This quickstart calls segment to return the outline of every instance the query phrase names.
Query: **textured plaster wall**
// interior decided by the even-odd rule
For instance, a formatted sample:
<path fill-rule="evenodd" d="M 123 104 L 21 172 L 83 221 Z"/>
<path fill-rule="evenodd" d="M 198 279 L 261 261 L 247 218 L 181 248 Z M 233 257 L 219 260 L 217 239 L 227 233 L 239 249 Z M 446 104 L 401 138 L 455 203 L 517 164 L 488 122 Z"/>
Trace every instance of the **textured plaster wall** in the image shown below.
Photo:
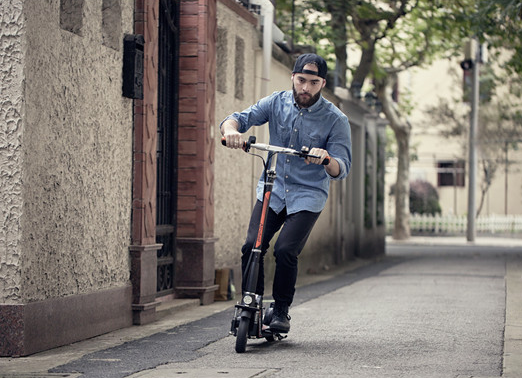
<path fill-rule="evenodd" d="M 12 0 L 8 2 L 0 1 L 0 183 L 0 210 L 1 214 L 0 223 L 0 303 L 14 304 L 18 302 L 20 298 L 21 223 L 22 209 L 22 161 L 23 105 L 23 89 L 24 75 L 23 68 L 25 28 L 22 9 L 23 0 Z"/>
<path fill-rule="evenodd" d="M 78 35 L 60 28 L 60 0 L 44 1 L 30 0 L 24 2 L 24 15 L 26 19 L 25 96 L 25 111 L 23 141 L 23 202 L 21 284 L 21 297 L 24 302 L 91 292 L 128 283 L 130 266 L 128 248 L 130 240 L 132 157 L 132 100 L 122 97 L 122 47 L 123 33 L 133 33 L 133 2 L 121 1 L 121 29 L 117 49 L 105 46 L 102 25 L 102 0 L 90 0 L 84 2 L 82 27 Z"/>
<path fill-rule="evenodd" d="M 254 26 L 243 19 L 218 1 L 218 28 L 226 29 L 226 42 L 218 44 L 218 49 L 226 47 L 227 63 L 223 66 L 218 66 L 218 89 L 216 93 L 216 124 L 220 123 L 224 117 L 235 111 L 240 111 L 254 103 L 263 96 L 277 91 L 291 89 L 291 68 L 273 58 L 270 67 L 270 80 L 268 84 L 268 93 L 261 94 L 261 86 L 263 51 L 259 44 L 259 35 Z M 240 250 L 245 238 L 252 207 L 255 200 L 255 190 L 262 168 L 261 160 L 247 155 L 239 150 L 230 150 L 222 147 L 220 141 L 221 135 L 217 133 L 216 147 L 215 184 L 215 235 L 219 239 L 216 245 L 216 267 L 237 267 L 240 263 Z M 326 266 L 330 266 L 335 262 L 336 210 L 336 196 L 339 192 L 332 189 L 329 200 L 316 225 L 300 258 L 300 270 L 305 273 L 311 267 L 316 272 Z M 234 62 L 236 35 L 245 40 L 245 54 L 244 99 L 240 100 L 234 97 L 234 86 L 236 71 Z M 258 128 L 253 127 L 249 133 L 256 136 L 259 142 L 268 142 L 268 133 L 265 127 Z M 270 252 L 265 258 L 265 271 L 267 280 L 271 279 L 275 266 Z M 219 75 L 226 71 L 226 80 L 220 82 Z M 335 100 L 331 94 L 323 91 L 328 100 Z M 226 92 L 221 91 L 226 86 Z"/>
<path fill-rule="evenodd" d="M 259 177 L 259 171 L 252 170 L 253 158 L 239 150 L 231 150 L 222 146 L 220 141 L 221 137 L 217 127 L 225 117 L 235 111 L 241 111 L 256 101 L 255 94 L 256 79 L 255 74 L 255 54 L 259 47 L 257 32 L 254 26 L 239 16 L 229 8 L 218 1 L 218 28 L 226 30 L 226 40 L 218 45 L 218 55 L 224 53 L 219 49 L 225 49 L 227 59 L 226 64 L 221 64 L 218 58 L 218 81 L 223 80 L 224 92 L 216 89 L 216 117 L 215 184 L 215 235 L 218 239 L 215 248 L 216 268 L 239 265 L 240 249 L 245 237 L 254 196 L 254 184 Z M 238 36 L 243 39 L 245 55 L 244 66 L 244 85 L 243 92 L 244 96 L 242 100 L 235 98 L 235 52 L 236 40 Z M 219 75 L 225 75 L 224 81 Z"/>

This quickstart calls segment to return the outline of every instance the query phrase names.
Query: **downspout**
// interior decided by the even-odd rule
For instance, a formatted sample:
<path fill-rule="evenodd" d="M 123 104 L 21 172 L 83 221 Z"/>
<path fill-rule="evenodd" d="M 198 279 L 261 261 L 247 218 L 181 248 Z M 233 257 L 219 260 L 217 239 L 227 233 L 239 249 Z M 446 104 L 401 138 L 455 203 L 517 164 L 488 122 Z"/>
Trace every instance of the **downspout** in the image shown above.
<path fill-rule="evenodd" d="M 273 38 L 272 33 L 274 14 L 274 6 L 270 0 L 252 0 L 251 3 L 261 6 L 261 11 L 263 31 L 263 60 L 262 67 L 261 88 L 260 96 L 265 98 L 268 94 L 268 86 L 271 74 L 270 71 L 272 55 L 272 44 Z"/>
<path fill-rule="evenodd" d="M 259 97 L 262 98 L 268 96 L 268 85 L 270 80 L 271 74 L 270 70 L 271 66 L 272 50 L 272 43 L 273 39 L 272 32 L 274 16 L 274 6 L 270 0 L 251 0 L 252 4 L 257 5 L 261 7 L 261 12 L 263 32 L 263 42 L 262 44 L 263 52 L 260 91 Z M 252 184 L 254 189 L 256 187 L 258 179 L 255 175 L 252 175 Z M 256 199 L 255 190 L 253 191 L 252 206 L 255 204 Z M 258 134 L 258 128 L 255 128 L 254 135 Z M 252 163 L 253 164 L 252 168 L 256 167 L 254 159 Z M 255 172 L 254 168 L 252 172 Z"/>

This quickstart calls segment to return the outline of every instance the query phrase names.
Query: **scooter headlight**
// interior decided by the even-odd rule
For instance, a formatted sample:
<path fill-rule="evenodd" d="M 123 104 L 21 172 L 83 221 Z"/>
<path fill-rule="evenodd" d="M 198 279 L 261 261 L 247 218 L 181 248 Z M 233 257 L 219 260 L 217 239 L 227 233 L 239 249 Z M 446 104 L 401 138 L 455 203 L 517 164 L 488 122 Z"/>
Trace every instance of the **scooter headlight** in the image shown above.
<path fill-rule="evenodd" d="M 248 305 L 250 305 L 251 304 L 253 300 L 251 296 L 249 295 L 245 295 L 243 298 L 243 302 Z"/>

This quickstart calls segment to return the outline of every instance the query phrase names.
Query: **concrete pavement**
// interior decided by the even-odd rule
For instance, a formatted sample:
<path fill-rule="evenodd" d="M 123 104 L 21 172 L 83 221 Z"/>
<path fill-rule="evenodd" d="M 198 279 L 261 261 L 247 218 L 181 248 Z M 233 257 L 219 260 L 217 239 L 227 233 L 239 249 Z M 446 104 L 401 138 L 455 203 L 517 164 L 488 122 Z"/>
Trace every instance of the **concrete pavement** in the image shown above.
<path fill-rule="evenodd" d="M 184 356 L 184 349 L 177 350 L 178 361 L 169 363 L 143 363 L 142 368 L 120 372 L 118 376 L 153 378 L 173 376 L 196 377 L 254 377 L 391 376 L 449 376 L 470 377 L 478 366 L 490 376 L 522 377 L 522 252 L 522 241 L 518 239 L 479 238 L 473 243 L 466 242 L 464 238 L 413 238 L 406 242 L 387 241 L 388 253 L 383 262 L 356 262 L 349 266 L 315 275 L 299 277 L 301 285 L 324 282 L 322 291 L 303 290 L 301 302 L 292 307 L 292 330 L 289 338 L 267 349 L 266 343 L 251 341 L 244 356 L 233 353 L 233 338 L 223 338 L 219 332 L 226 330 L 231 302 L 219 302 L 209 306 L 195 306 L 193 301 L 177 302 L 182 306 L 153 324 L 125 329 L 82 342 L 23 358 L 0 358 L 0 377 L 80 377 L 84 364 L 114 364 L 127 358 L 134 359 L 144 358 L 144 346 L 161 345 L 154 337 L 163 334 L 172 339 L 182 334 L 182 326 L 195 325 L 199 328 L 212 328 L 214 318 L 218 332 L 210 344 L 202 340 L 185 339 L 183 345 L 201 342 L 194 349 L 198 353 Z M 441 253 L 449 252 L 443 259 L 422 255 L 425 248 L 440 246 Z M 478 255 L 491 247 L 502 247 L 502 260 L 495 254 L 486 256 L 485 262 Z M 469 256 L 450 252 L 464 248 L 476 259 L 469 264 Z M 494 366 L 496 350 L 504 356 L 499 366 Z M 494 342 L 489 342 L 483 330 L 491 330 Z M 447 371 L 461 371 L 461 375 L 443 375 Z M 260 359 L 251 358 L 248 349 L 260 355 Z M 314 359 L 314 368 L 305 365 L 310 358 Z M 325 318 L 317 308 L 327 309 Z M 95 377 L 97 369 L 84 376 Z M 454 359 L 449 357 L 458 352 L 463 354 Z M 332 324 L 336 324 L 337 332 L 331 332 Z M 339 366 L 350 370 L 339 373 Z M 350 361 L 349 367 L 339 362 Z M 448 364 L 451 358 L 457 366 Z M 480 314 L 468 312 L 467 307 Z M 471 318 L 477 325 L 467 323 Z M 271 360 L 275 354 L 281 359 Z M 438 375 L 426 373 L 438 371 Z"/>

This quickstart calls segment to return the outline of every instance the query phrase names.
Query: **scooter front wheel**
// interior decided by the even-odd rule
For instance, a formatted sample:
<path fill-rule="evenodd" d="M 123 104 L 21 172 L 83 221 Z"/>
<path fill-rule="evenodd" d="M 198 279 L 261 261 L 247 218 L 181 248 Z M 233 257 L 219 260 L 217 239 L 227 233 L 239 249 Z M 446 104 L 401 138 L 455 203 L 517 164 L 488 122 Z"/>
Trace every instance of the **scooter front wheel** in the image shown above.
<path fill-rule="evenodd" d="M 246 347 L 249 330 L 250 322 L 250 318 L 243 316 L 242 316 L 240 320 L 239 325 L 237 332 L 236 339 L 236 344 L 235 349 L 237 353 L 243 353 L 246 351 Z"/>

